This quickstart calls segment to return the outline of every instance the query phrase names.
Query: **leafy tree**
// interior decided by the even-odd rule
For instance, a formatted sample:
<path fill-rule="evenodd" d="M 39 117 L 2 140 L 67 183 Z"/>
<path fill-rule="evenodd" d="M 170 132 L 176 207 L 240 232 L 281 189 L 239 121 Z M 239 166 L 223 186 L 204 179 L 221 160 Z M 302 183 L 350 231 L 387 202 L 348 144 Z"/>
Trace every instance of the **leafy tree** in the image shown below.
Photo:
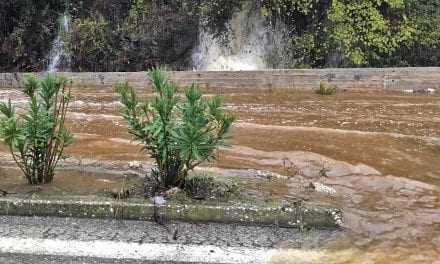
<path fill-rule="evenodd" d="M 187 69 L 191 63 L 191 52 L 197 41 L 198 31 L 198 18 L 195 14 L 191 14 L 191 9 L 179 1 L 169 1 L 169 3 L 164 3 L 164 1 L 152 1 L 136 0 L 132 4 L 129 14 L 125 19 L 121 26 L 116 31 L 114 38 L 118 40 L 117 57 L 117 64 L 122 65 L 125 70 L 140 71 L 146 68 L 150 68 L 160 64 L 169 66 L 175 69 Z"/>
<path fill-rule="evenodd" d="M 162 70 L 154 68 L 149 73 L 152 86 L 158 95 L 151 101 L 142 101 L 133 88 L 126 83 L 121 83 L 117 85 L 116 89 L 120 95 L 120 100 L 123 105 L 122 116 L 127 121 L 130 134 L 144 145 L 143 149 L 156 161 L 157 169 L 153 169 L 152 174 L 163 188 L 167 188 L 175 186 L 182 186 L 189 171 L 204 161 L 214 159 L 215 150 L 224 144 L 234 118 L 222 110 L 222 98 L 217 96 L 210 100 L 202 99 L 202 93 L 194 83 L 186 89 L 183 101 L 176 94 L 176 87 L 170 84 Z"/>
<path fill-rule="evenodd" d="M 440 26 L 440 1 L 436 0 L 417 1 L 415 0 L 406 0 L 406 7 L 409 18 L 415 26 L 415 36 L 417 40 L 420 44 L 429 45 L 439 48 L 440 46 L 440 31 L 438 30 Z"/>
<path fill-rule="evenodd" d="M 93 18 L 79 19 L 75 19 L 72 29 L 72 35 L 70 44 L 73 56 L 73 67 L 81 70 L 98 71 L 103 67 L 110 65 L 114 56 L 111 41 L 111 32 L 108 20 L 107 22 L 103 16 L 99 15 Z"/>
<path fill-rule="evenodd" d="M 428 0 L 424 1 L 414 0 L 406 0 L 405 3 L 407 16 L 413 25 L 415 30 L 412 41 L 409 41 L 407 45 L 402 45 L 393 55 L 389 64 L 387 65 L 408 66 L 440 66 L 440 31 L 438 30 L 440 27 L 440 1 L 436 0 Z"/>
<path fill-rule="evenodd" d="M 354 65 L 368 65 L 369 62 L 389 56 L 401 46 L 411 40 L 414 33 L 414 28 L 412 23 L 408 19 L 404 11 L 405 4 L 404 0 L 377 0 L 373 1 L 369 0 L 350 1 L 346 0 L 334 0 L 329 11 L 329 19 L 332 23 L 330 36 L 332 41 L 338 44 L 343 53 L 350 61 Z"/>
<path fill-rule="evenodd" d="M 31 75 L 26 75 L 24 85 L 24 92 L 29 99 L 29 108 L 25 114 L 17 114 L 10 100 L 6 103 L 0 103 L 0 112 L 4 115 L 0 122 L 0 137 L 7 146 L 8 146 L 14 160 L 23 173 L 30 184 L 50 183 L 53 179 L 55 169 L 59 161 L 63 156 L 64 149 L 73 142 L 73 137 L 69 130 L 64 125 L 69 103 L 71 99 L 70 89 L 66 88 L 67 80 L 62 77 L 56 77 L 48 75 L 42 79 L 38 79 Z"/>
<path fill-rule="evenodd" d="M 287 68 L 300 68 L 321 67 L 325 66 L 329 49 L 327 23 L 328 25 L 327 13 L 330 6 L 330 0 L 263 0 L 261 4 L 261 12 L 270 22 L 270 24 L 275 26 L 275 30 L 277 30 L 276 25 L 282 23 L 286 29 L 287 33 L 284 40 L 285 46 L 277 55 L 278 63 L 273 63 L 276 67 Z"/>
<path fill-rule="evenodd" d="M 215 36 L 220 37 L 223 33 L 227 31 L 226 23 L 230 20 L 234 12 L 240 10 L 242 6 L 245 1 L 241 0 L 219 0 L 215 1 L 207 0 L 201 0 L 197 5 L 198 12 L 202 20 L 202 26 L 211 31 Z"/>
<path fill-rule="evenodd" d="M 374 67 L 395 66 L 440 66 L 440 30 L 440 2 L 436 0 L 263 0 L 256 1 L 246 0 L 100 0 L 90 1 L 78 0 L 60 1 L 2 0 L 0 6 L 0 71 L 39 71 L 44 70 L 53 41 L 56 37 L 58 25 L 57 19 L 67 10 L 74 22 L 69 40 L 72 56 L 72 71 L 137 71 L 157 65 L 169 65 L 172 69 L 185 70 L 192 66 L 191 55 L 196 44 L 200 29 L 208 30 L 223 41 L 227 35 L 228 23 L 235 12 L 252 7 L 252 12 L 259 11 L 267 20 L 267 26 L 274 26 L 273 30 L 287 35 L 282 41 L 283 47 L 268 55 L 268 61 L 274 68 L 321 67 L 341 67 L 364 66 Z"/>

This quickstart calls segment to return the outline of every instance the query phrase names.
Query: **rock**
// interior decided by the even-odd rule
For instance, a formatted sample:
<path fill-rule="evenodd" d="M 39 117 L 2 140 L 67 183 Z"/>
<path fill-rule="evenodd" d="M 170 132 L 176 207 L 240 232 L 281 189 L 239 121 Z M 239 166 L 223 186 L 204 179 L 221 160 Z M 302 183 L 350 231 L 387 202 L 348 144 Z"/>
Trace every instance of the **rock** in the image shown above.
<path fill-rule="evenodd" d="M 151 200 L 154 204 L 161 205 L 165 204 L 166 202 L 165 198 L 162 196 L 155 196 L 151 198 Z"/>
<path fill-rule="evenodd" d="M 141 164 L 137 161 L 130 161 L 128 167 L 131 169 L 140 169 L 142 168 L 142 164 Z"/>
<path fill-rule="evenodd" d="M 287 179 L 288 177 L 269 171 L 257 170 L 248 170 L 254 173 L 256 177 L 259 177 L 269 179 L 269 180 L 274 179 Z"/>
<path fill-rule="evenodd" d="M 267 171 L 257 170 L 253 170 L 256 176 L 259 177 L 270 179 L 272 176 L 272 174 L 271 173 Z"/>
<path fill-rule="evenodd" d="M 432 94 L 436 92 L 436 89 L 430 88 L 421 88 L 423 89 L 418 89 L 414 91 L 415 93 L 424 94 Z"/>
<path fill-rule="evenodd" d="M 312 182 L 309 184 L 309 188 L 313 189 L 315 192 L 322 193 L 330 195 L 336 195 L 336 190 L 333 188 L 325 185 L 318 182 Z"/>
<path fill-rule="evenodd" d="M 290 208 L 290 203 L 288 201 L 284 200 L 282 200 L 280 205 L 281 207 L 281 211 L 285 212 L 286 210 L 287 212 L 288 208 Z"/>
<path fill-rule="evenodd" d="M 165 196 L 171 196 L 176 194 L 182 191 L 181 189 L 177 187 L 174 187 L 170 189 L 165 192 Z"/>

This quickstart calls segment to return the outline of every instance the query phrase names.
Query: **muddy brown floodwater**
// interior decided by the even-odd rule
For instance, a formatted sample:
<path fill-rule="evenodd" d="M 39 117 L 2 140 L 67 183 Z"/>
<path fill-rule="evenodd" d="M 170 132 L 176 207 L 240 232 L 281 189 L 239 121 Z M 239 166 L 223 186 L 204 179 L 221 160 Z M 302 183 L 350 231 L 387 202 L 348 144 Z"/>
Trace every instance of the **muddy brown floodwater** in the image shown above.
<path fill-rule="evenodd" d="M 335 191 L 316 194 L 316 199 L 344 208 L 344 226 L 347 232 L 322 247 L 303 250 L 292 249 L 273 258 L 273 263 L 440 263 L 440 96 L 435 94 L 413 95 L 387 91 L 342 91 L 332 96 L 319 96 L 310 91 L 243 91 L 231 89 L 209 91 L 211 95 L 218 92 L 225 96 L 226 108 L 238 117 L 233 130 L 232 147 L 221 151 L 218 163 L 204 165 L 220 172 L 225 169 L 247 169 L 272 171 L 289 177 L 278 184 L 255 185 L 256 190 L 263 188 L 273 196 L 308 198 L 307 187 L 311 182 L 320 183 Z M 149 162 L 126 132 L 125 124 L 118 114 L 120 106 L 114 93 L 109 89 L 88 88 L 85 92 L 76 90 L 68 124 L 76 134 L 76 143 L 67 150 L 78 162 L 79 166 L 92 166 L 124 169 L 129 161 Z M 62 184 L 79 185 L 87 191 L 88 186 L 93 189 L 103 186 L 111 187 L 120 183 L 122 176 L 117 174 L 74 172 L 60 172 L 53 185 L 62 189 Z M 22 107 L 25 103 L 20 92 L 3 90 L 0 94 L 0 99 L 11 98 Z M 5 167 L 2 172 L 3 178 L 9 175 Z M 5 182 L 11 186 L 14 179 Z"/>

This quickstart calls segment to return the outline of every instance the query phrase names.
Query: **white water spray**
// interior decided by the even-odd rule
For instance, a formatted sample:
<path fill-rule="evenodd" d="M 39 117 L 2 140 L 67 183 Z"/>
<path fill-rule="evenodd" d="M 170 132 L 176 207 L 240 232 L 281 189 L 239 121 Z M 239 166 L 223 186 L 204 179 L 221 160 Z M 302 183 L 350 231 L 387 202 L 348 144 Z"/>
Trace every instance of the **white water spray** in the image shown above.
<path fill-rule="evenodd" d="M 70 18 L 68 14 L 64 14 L 60 22 L 60 28 L 57 36 L 53 44 L 50 52 L 49 65 L 47 71 L 50 72 L 57 72 L 60 70 L 69 70 L 70 66 L 70 55 L 64 39 L 62 35 L 67 36 L 70 32 Z"/>
<path fill-rule="evenodd" d="M 238 71 L 261 70 L 272 68 L 268 60 L 274 49 L 278 48 L 283 32 L 273 29 L 265 23 L 264 18 L 257 9 L 249 8 L 243 8 L 243 10 L 234 14 L 227 26 L 228 30 L 225 34 L 225 41 L 217 39 L 210 33 L 205 30 L 201 26 L 199 37 L 199 44 L 192 56 L 194 68 L 196 70 L 219 71 Z"/>

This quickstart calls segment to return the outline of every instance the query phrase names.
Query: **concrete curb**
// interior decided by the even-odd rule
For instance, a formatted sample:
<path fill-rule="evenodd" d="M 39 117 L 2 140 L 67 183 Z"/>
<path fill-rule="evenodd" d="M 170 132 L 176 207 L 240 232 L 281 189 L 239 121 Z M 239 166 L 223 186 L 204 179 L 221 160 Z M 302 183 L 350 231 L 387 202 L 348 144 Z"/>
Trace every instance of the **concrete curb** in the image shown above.
<path fill-rule="evenodd" d="M 284 207 L 271 207 L 248 205 L 199 205 L 173 204 L 155 205 L 149 202 L 133 201 L 93 201 L 80 198 L 64 199 L 28 199 L 13 197 L 6 198 L 0 198 L 0 215 L 31 216 L 71 217 L 84 218 L 113 218 L 131 220 L 143 220 L 150 221 L 155 216 L 165 221 L 170 220 L 176 220 L 188 222 L 214 222 L 253 225 L 273 225 L 283 227 L 293 227 L 302 228 L 306 227 L 321 228 L 336 228 L 342 225 L 342 210 L 309 203 L 298 202 Z"/>

